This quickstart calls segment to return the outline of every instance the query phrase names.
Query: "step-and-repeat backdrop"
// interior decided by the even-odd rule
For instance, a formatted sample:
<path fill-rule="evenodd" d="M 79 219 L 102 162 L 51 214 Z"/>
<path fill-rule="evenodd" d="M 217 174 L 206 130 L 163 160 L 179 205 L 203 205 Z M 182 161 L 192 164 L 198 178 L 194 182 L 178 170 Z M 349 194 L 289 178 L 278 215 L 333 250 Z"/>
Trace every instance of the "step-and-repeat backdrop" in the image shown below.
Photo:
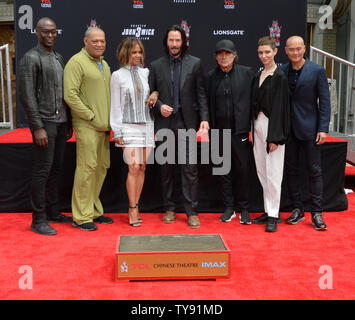
<path fill-rule="evenodd" d="M 270 35 L 275 38 L 280 49 L 275 62 L 280 63 L 287 61 L 284 49 L 287 38 L 293 35 L 305 36 L 307 4 L 306 0 L 187 0 L 50 0 L 15 0 L 16 53 L 16 65 L 25 52 L 36 45 L 37 41 L 35 29 L 38 20 L 42 17 L 50 17 L 57 23 L 58 35 L 55 49 L 64 56 L 67 60 L 82 48 L 84 33 L 88 26 L 95 23 L 105 31 L 107 43 L 105 58 L 111 67 L 112 71 L 119 67 L 115 55 L 117 46 L 122 39 L 128 36 L 135 36 L 143 41 L 146 52 L 146 66 L 155 59 L 164 54 L 162 41 L 167 28 L 171 25 L 176 24 L 183 26 L 187 36 L 191 54 L 201 58 L 204 65 L 204 71 L 207 72 L 215 66 L 214 50 L 216 42 L 222 39 L 229 39 L 233 41 L 237 48 L 240 63 L 258 69 L 260 65 L 257 54 L 257 42 L 260 37 Z M 22 107 L 17 99 L 16 119 L 17 127 L 27 127 L 27 121 Z"/>

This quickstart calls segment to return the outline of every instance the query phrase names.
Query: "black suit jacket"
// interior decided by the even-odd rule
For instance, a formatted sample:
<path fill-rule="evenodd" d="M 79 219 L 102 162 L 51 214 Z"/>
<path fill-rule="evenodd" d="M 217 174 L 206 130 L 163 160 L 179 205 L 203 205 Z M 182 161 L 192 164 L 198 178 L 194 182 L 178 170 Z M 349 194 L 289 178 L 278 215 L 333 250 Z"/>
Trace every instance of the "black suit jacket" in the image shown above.
<path fill-rule="evenodd" d="M 250 119 L 251 105 L 251 96 L 252 82 L 254 75 L 254 73 L 251 68 L 244 66 L 235 64 L 231 72 L 232 96 L 234 111 L 234 125 L 236 134 L 246 133 L 250 131 L 251 123 Z M 216 128 L 216 92 L 219 84 L 225 74 L 218 65 L 217 67 L 209 72 L 208 77 L 208 93 L 210 117 L 210 128 Z"/>
<path fill-rule="evenodd" d="M 201 121 L 209 121 L 207 98 L 204 83 L 204 78 L 200 59 L 196 57 L 187 54 L 182 57 L 180 80 L 180 107 L 181 107 L 186 129 L 198 129 Z M 159 98 L 154 108 L 155 126 L 156 131 L 162 128 L 170 128 L 172 116 L 166 117 L 161 116 L 160 109 L 163 104 L 173 107 L 173 88 L 169 58 L 167 55 L 152 62 L 150 68 L 149 79 L 150 91 L 159 91 Z"/>

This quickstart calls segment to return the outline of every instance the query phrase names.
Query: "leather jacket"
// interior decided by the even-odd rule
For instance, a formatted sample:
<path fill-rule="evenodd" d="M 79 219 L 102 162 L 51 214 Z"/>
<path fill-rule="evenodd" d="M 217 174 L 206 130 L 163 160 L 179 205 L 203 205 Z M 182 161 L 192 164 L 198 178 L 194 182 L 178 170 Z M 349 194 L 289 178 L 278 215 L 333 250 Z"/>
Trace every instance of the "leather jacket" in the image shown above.
<path fill-rule="evenodd" d="M 50 58 L 48 54 L 42 46 L 39 44 L 27 52 L 20 61 L 18 77 L 17 78 L 19 82 L 19 99 L 25 110 L 29 123 L 30 128 L 32 131 L 44 127 L 43 120 L 55 120 L 57 115 L 56 113 L 58 109 L 56 99 L 57 89 L 57 79 L 50 62 Z M 64 65 L 65 65 L 63 57 L 55 51 L 53 51 L 56 57 L 64 69 Z M 71 119 L 69 109 L 63 100 L 63 102 L 67 110 L 68 122 Z"/>

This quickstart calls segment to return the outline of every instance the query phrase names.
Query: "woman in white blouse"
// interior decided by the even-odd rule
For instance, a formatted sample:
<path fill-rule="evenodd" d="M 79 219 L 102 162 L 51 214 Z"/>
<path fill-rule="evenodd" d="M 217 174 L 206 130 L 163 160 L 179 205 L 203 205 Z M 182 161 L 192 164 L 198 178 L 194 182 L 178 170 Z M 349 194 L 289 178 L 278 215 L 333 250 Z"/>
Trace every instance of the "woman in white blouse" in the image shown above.
<path fill-rule="evenodd" d="M 119 70 L 113 72 L 111 80 L 111 105 L 110 122 L 113 133 L 113 139 L 118 147 L 122 147 L 124 151 L 124 159 L 128 166 L 128 173 L 126 183 L 129 205 L 129 222 L 131 226 L 138 227 L 142 225 L 142 220 L 139 215 L 138 205 L 144 182 L 145 177 L 146 161 L 149 156 L 152 149 L 155 145 L 154 140 L 154 120 L 151 115 L 147 102 L 150 91 L 148 81 L 149 69 L 143 68 L 144 54 L 144 48 L 142 43 L 138 38 L 130 37 L 123 40 L 119 45 L 117 51 L 118 60 L 121 66 Z M 151 106 L 155 105 L 154 94 L 149 99 Z"/>

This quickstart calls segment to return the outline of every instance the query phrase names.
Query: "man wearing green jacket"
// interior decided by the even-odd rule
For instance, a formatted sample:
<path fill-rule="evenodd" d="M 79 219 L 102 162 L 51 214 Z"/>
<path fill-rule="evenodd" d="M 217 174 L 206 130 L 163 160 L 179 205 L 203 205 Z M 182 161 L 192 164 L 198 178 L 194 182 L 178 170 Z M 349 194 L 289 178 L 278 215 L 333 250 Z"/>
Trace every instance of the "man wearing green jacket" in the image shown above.
<path fill-rule="evenodd" d="M 111 218 L 103 216 L 103 207 L 99 198 L 100 192 L 108 169 L 110 165 L 110 128 L 109 121 L 110 99 L 110 81 L 111 75 L 110 68 L 102 56 L 106 47 L 105 34 L 101 28 L 89 27 L 85 34 L 84 41 L 85 47 L 71 58 L 64 69 L 64 98 L 71 110 L 72 120 L 76 138 L 76 167 L 72 195 L 73 226 L 85 231 L 92 231 L 98 229 L 95 223 L 108 224 L 114 222 Z"/>

